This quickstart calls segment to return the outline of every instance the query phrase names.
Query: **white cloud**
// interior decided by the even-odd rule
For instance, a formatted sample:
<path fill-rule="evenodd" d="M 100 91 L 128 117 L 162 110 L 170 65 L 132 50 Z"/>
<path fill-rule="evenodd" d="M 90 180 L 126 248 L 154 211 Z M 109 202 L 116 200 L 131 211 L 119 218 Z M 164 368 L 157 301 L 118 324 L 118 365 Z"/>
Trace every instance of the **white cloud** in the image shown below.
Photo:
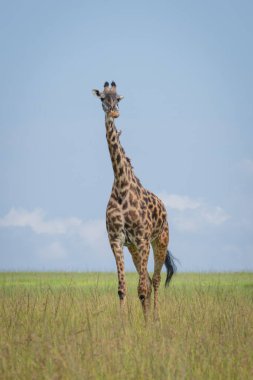
<path fill-rule="evenodd" d="M 228 220 L 230 216 L 220 207 L 219 206 L 213 207 L 208 206 L 203 204 L 202 209 L 202 216 L 203 218 L 206 222 L 217 226 L 222 224 Z"/>
<path fill-rule="evenodd" d="M 47 234 L 52 235 L 65 234 L 70 231 L 78 229 L 82 222 L 79 218 L 70 218 L 56 219 L 45 221 L 45 214 L 42 209 L 37 209 L 30 211 L 23 209 L 17 209 L 13 208 L 4 217 L 0 219 L 0 227 L 30 227 L 35 233 L 40 234 Z"/>
<path fill-rule="evenodd" d="M 194 209 L 198 208 L 201 204 L 200 201 L 194 200 L 190 198 L 187 196 L 182 196 L 174 194 L 171 194 L 161 193 L 160 196 L 164 203 L 166 207 L 177 210 L 182 211 L 189 209 Z"/>
<path fill-rule="evenodd" d="M 60 242 L 56 241 L 53 242 L 47 246 L 39 250 L 38 254 L 44 259 L 50 260 L 54 260 L 63 259 L 67 257 L 67 252 L 66 250 Z"/>
<path fill-rule="evenodd" d="M 230 216 L 219 206 L 211 206 L 202 200 L 197 199 L 193 199 L 187 196 L 176 195 L 163 192 L 160 196 L 168 210 L 171 215 L 171 219 L 174 225 L 178 230 L 185 231 L 198 231 L 208 226 L 219 226 L 228 220 Z"/>
<path fill-rule="evenodd" d="M 46 215 L 43 210 L 37 209 L 30 211 L 23 209 L 18 209 L 12 208 L 5 216 L 0 219 L 0 227 L 27 227 L 37 234 L 44 234 L 53 236 L 60 235 L 77 235 L 90 246 L 97 246 L 106 237 L 105 221 L 100 219 L 99 220 L 89 221 L 85 222 L 78 218 L 73 217 L 65 218 L 57 218 L 49 220 L 46 219 Z M 56 250 L 56 245 L 52 249 Z"/>
<path fill-rule="evenodd" d="M 100 219 L 99 220 L 89 221 L 81 225 L 79 231 L 79 235 L 86 241 L 91 245 L 92 245 L 104 239 L 106 233 L 105 222 L 104 220 Z"/>
<path fill-rule="evenodd" d="M 37 234 L 44 234 L 52 236 L 63 235 L 76 235 L 90 247 L 101 248 L 104 242 L 107 240 L 106 235 L 105 221 L 102 219 L 87 221 L 85 222 L 77 217 L 62 218 L 46 219 L 46 215 L 44 211 L 40 209 L 36 209 L 32 211 L 12 208 L 4 217 L 0 218 L 0 227 L 27 227 Z M 210 206 L 204 201 L 193 199 L 187 196 L 183 196 L 174 194 L 168 194 L 164 192 L 159 195 L 168 209 L 171 219 L 177 229 L 183 231 L 197 231 L 208 225 L 219 226 L 228 220 L 229 216 L 221 207 L 215 206 Z"/>

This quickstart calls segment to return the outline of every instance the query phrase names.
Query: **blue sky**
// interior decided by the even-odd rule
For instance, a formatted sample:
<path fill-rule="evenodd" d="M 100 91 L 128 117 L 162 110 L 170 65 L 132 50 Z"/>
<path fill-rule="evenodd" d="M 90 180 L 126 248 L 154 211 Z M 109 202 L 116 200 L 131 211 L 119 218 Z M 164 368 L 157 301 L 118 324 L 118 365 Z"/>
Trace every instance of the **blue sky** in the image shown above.
<path fill-rule="evenodd" d="M 164 200 L 168 211 L 171 235 L 170 248 L 181 263 L 179 271 L 199 271 L 253 270 L 253 85 L 252 16 L 253 6 L 251 1 L 123 1 L 1 1 L 0 6 L 0 53 L 0 170 L 1 174 L 0 201 L 0 270 L 115 270 L 114 258 L 110 250 L 105 229 L 105 211 L 113 180 L 113 174 L 105 137 L 104 116 L 101 106 L 91 92 L 92 88 L 102 88 L 104 81 L 115 80 L 124 99 L 121 103 L 121 115 L 116 124 L 122 130 L 121 141 L 143 185 L 157 194 Z M 127 271 L 135 269 L 126 250 L 125 257 Z"/>

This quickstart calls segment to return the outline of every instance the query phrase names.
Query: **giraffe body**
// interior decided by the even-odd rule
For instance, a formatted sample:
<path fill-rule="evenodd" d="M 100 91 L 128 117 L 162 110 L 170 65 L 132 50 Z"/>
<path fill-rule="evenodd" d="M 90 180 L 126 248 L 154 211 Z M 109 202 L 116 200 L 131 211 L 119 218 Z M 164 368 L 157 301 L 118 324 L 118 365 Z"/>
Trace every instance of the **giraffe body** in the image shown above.
<path fill-rule="evenodd" d="M 100 97 L 105 113 L 106 136 L 112 163 L 114 174 L 114 181 L 106 212 L 106 225 L 110 244 L 115 257 L 118 275 L 118 293 L 122 307 L 124 306 L 127 289 L 126 286 L 124 265 L 123 246 L 127 246 L 130 253 L 139 276 L 138 294 L 142 304 L 145 318 L 148 317 L 152 287 L 154 288 L 154 309 L 157 316 L 158 294 L 158 290 L 161 277 L 160 273 L 167 256 L 169 264 L 169 270 L 173 272 L 173 266 L 168 256 L 169 230 L 166 210 L 161 200 L 154 194 L 144 188 L 139 180 L 135 175 L 130 160 L 126 156 L 119 139 L 120 134 L 117 130 L 113 119 L 119 116 L 118 106 L 119 97 L 116 92 L 116 86 L 114 81 L 110 90 L 109 85 L 106 81 L 104 91 L 102 94 L 98 90 L 94 90 L 95 94 Z M 147 269 L 150 246 L 151 244 L 154 254 L 154 273 L 151 281 Z"/>

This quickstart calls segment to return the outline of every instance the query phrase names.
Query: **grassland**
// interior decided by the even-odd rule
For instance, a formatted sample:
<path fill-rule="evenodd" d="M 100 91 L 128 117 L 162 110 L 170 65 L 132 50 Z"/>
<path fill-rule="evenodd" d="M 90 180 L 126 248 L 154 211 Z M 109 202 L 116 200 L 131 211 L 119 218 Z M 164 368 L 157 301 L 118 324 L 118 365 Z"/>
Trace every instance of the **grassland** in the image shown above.
<path fill-rule="evenodd" d="M 74 273 L 0 273 L 0 379 L 157 379 L 253 379 L 253 273 L 221 274 L 177 274 L 168 290 L 161 286 L 160 295 L 160 322 L 152 322 L 145 328 L 140 305 L 136 295 L 137 279 L 136 274 L 128 274 L 127 278 L 129 294 L 126 315 L 119 315 L 116 274 Z"/>

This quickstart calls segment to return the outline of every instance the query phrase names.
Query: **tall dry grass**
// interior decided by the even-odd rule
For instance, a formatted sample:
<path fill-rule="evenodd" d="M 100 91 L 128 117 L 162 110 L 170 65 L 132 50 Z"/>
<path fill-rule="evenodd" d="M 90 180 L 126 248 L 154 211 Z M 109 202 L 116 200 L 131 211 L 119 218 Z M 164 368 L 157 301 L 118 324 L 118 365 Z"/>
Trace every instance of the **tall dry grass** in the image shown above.
<path fill-rule="evenodd" d="M 137 275 L 127 274 L 129 293 L 126 314 L 120 316 L 117 292 L 116 274 L 54 273 L 1 273 L 0 278 L 0 356 L 0 379 L 162 379 L 253 379 L 253 273 L 229 274 L 177 274 L 169 289 L 160 288 L 160 322 L 151 322 L 145 327 L 140 305 L 136 295 Z"/>

